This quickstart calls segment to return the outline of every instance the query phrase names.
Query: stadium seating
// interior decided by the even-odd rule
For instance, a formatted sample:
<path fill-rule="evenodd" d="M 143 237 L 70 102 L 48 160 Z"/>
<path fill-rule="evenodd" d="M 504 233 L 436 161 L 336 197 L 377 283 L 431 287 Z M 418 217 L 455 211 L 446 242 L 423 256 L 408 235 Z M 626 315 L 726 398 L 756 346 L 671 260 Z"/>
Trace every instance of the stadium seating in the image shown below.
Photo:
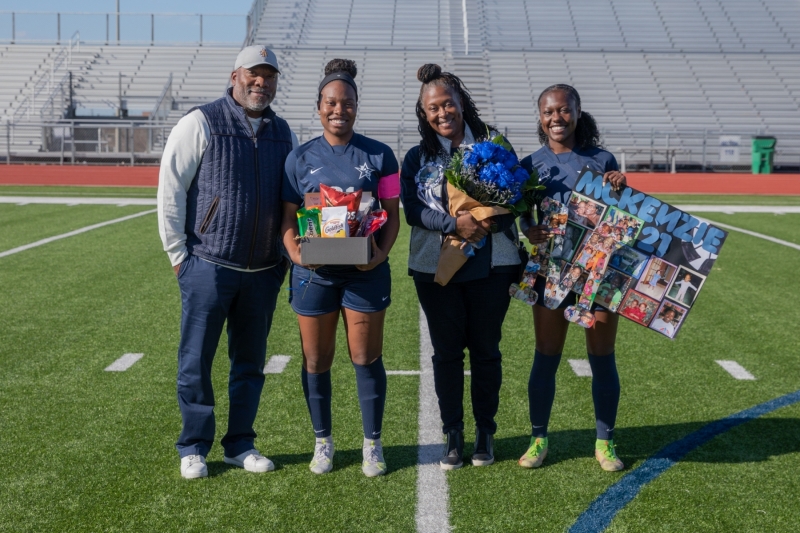
<path fill-rule="evenodd" d="M 583 108 L 595 116 L 603 132 L 606 146 L 633 166 L 667 166 L 673 155 L 678 165 L 714 165 L 719 166 L 718 136 L 742 135 L 741 169 L 748 166 L 749 136 L 763 134 L 779 136 L 777 163 L 800 166 L 800 136 L 795 125 L 800 122 L 800 4 L 794 0 L 729 0 L 572 0 L 547 6 L 528 0 L 272 0 L 264 2 L 254 41 L 276 48 L 282 64 L 280 91 L 274 106 L 305 141 L 321 131 L 314 107 L 316 88 L 326 62 L 335 57 L 355 58 L 359 68 L 360 102 L 357 130 L 385 141 L 401 155 L 418 141 L 414 108 L 419 88 L 415 73 L 421 63 L 436 62 L 462 76 L 486 120 L 507 132 L 521 153 L 538 148 L 536 97 L 543 88 L 556 82 L 573 84 L 582 94 Z M 122 72 L 122 92 L 131 114 L 148 113 L 172 73 L 173 106 L 166 123 L 171 126 L 191 105 L 217 97 L 225 87 L 235 49 L 228 47 L 186 46 L 81 46 L 75 96 L 79 109 L 98 114 L 115 112 L 119 102 L 119 76 Z M 19 104 L 35 78 L 43 73 L 58 47 L 17 45 L 0 46 L 0 120 L 20 119 Z"/>

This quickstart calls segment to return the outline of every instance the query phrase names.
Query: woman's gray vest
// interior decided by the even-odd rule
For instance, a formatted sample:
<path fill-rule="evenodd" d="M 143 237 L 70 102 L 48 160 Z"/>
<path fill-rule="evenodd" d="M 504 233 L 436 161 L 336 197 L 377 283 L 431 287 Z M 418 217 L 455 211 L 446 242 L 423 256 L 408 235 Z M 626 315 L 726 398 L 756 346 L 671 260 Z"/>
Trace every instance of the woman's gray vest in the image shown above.
<path fill-rule="evenodd" d="M 234 101 L 229 90 L 226 96 L 198 108 L 204 115 L 210 128 L 211 138 L 187 196 L 186 243 L 189 253 L 218 264 L 245 269 L 260 269 L 273 266 L 281 262 L 281 250 L 279 233 L 281 221 L 281 187 L 286 157 L 292 149 L 291 131 L 287 123 L 268 108 L 258 131 L 254 133 L 243 108 Z"/>

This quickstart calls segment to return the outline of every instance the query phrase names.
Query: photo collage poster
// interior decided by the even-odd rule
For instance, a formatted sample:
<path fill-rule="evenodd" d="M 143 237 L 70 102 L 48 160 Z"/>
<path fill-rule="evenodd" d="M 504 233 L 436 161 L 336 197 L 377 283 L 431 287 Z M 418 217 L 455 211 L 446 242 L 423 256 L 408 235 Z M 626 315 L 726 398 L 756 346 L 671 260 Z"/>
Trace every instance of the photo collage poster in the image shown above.
<path fill-rule="evenodd" d="M 594 303 L 674 340 L 698 296 L 727 237 L 727 232 L 629 186 L 615 192 L 610 183 L 603 184 L 603 175 L 585 166 L 567 204 L 568 219 L 564 233 L 555 236 L 549 259 L 548 269 L 543 269 L 537 274 L 546 277 L 560 274 L 551 271 L 558 265 L 561 277 L 568 276 L 573 266 L 584 265 L 591 260 L 592 239 L 597 239 L 595 227 L 612 228 L 614 239 L 625 244 L 612 254 L 597 291 Z M 585 280 L 574 280 L 572 290 L 579 293 Z"/>

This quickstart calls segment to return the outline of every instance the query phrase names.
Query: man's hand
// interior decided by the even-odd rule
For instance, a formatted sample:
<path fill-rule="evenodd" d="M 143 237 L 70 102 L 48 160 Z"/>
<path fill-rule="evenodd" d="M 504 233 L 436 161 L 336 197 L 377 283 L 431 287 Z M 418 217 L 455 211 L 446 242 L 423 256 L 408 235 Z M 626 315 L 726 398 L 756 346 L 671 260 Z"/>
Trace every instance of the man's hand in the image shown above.
<path fill-rule="evenodd" d="M 552 235 L 550 228 L 546 225 L 533 225 L 526 228 L 524 232 L 530 243 L 536 245 L 546 242 Z"/>
<path fill-rule="evenodd" d="M 491 223 L 487 221 L 479 222 L 475 220 L 469 211 L 458 211 L 456 234 L 463 239 L 471 243 L 477 243 L 488 234 L 488 231 Z"/>
<path fill-rule="evenodd" d="M 371 236 L 372 258 L 368 264 L 364 265 L 355 265 L 358 270 L 363 271 L 368 271 L 373 269 L 379 265 L 386 260 L 387 255 L 379 248 L 373 236 Z"/>
<path fill-rule="evenodd" d="M 603 185 L 610 182 L 614 191 L 619 191 L 621 188 L 625 187 L 627 183 L 625 175 L 618 171 L 609 171 L 604 174 L 603 179 Z"/>
<path fill-rule="evenodd" d="M 175 274 L 176 278 L 178 276 L 182 263 L 180 263 L 178 264 L 173 266 L 173 270 Z"/>

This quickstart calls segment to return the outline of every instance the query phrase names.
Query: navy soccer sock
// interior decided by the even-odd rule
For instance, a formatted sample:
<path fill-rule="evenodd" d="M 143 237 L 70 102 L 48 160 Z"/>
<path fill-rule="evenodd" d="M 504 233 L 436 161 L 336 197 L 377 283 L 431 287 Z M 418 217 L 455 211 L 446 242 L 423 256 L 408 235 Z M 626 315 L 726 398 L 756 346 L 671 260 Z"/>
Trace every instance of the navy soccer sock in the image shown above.
<path fill-rule="evenodd" d="M 614 431 L 620 395 L 620 383 L 615 361 L 615 355 L 613 351 L 609 356 L 596 356 L 588 354 L 589 361 L 592 372 L 592 393 L 595 411 L 597 439 L 604 440 L 612 440 L 614 436 Z"/>
<path fill-rule="evenodd" d="M 309 411 L 314 431 L 317 438 L 330 437 L 332 430 L 331 399 L 332 398 L 331 375 L 330 370 L 320 374 L 316 374 L 308 373 L 303 367 L 301 375 L 302 386 Z"/>
<path fill-rule="evenodd" d="M 536 349 L 528 385 L 529 409 L 533 437 L 547 437 L 547 429 L 556 390 L 556 374 L 561 358 L 561 354 L 553 356 L 544 355 Z"/>
<path fill-rule="evenodd" d="M 386 373 L 381 356 L 371 364 L 364 366 L 353 363 L 355 370 L 359 401 L 361 409 L 363 430 L 365 439 L 381 439 L 381 434 L 387 386 Z"/>

